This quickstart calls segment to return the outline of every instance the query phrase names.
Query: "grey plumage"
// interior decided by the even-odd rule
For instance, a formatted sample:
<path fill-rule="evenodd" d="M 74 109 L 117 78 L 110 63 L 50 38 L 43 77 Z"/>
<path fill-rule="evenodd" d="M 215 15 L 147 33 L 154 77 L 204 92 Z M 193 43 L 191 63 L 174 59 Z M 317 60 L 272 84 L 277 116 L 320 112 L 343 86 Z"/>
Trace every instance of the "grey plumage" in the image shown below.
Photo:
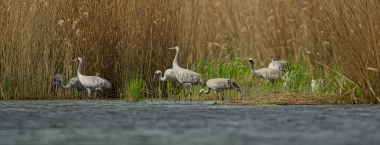
<path fill-rule="evenodd" d="M 249 62 L 251 63 L 252 71 L 252 73 L 256 76 L 254 77 L 262 78 L 270 80 L 271 83 L 274 83 L 277 79 L 281 77 L 282 73 L 282 71 L 278 69 L 270 68 L 262 68 L 258 70 L 255 69 L 254 64 L 254 60 L 251 58 L 249 58 Z"/>
<path fill-rule="evenodd" d="M 179 67 L 178 62 L 179 53 L 180 49 L 178 46 L 173 47 L 175 48 L 171 48 L 169 49 L 174 49 L 176 50 L 176 54 L 174 59 L 173 62 L 173 67 L 174 73 L 179 83 L 183 85 L 185 90 L 185 101 L 187 96 L 190 92 L 190 87 L 195 85 L 200 84 L 203 86 L 205 86 L 205 84 L 200 74 L 190 70 Z M 190 93 L 190 100 L 192 100 L 191 95 Z"/>
<path fill-rule="evenodd" d="M 62 81 L 63 79 L 63 75 L 61 74 L 57 74 L 55 75 L 54 76 L 54 84 L 58 85 L 59 86 L 54 89 L 58 89 L 58 87 L 63 88 L 61 89 L 67 90 L 72 88 L 76 88 L 78 92 L 79 97 L 82 93 L 82 91 L 86 91 L 86 89 L 83 85 L 79 80 L 77 77 L 75 77 L 71 78 L 67 84 L 65 85 L 64 86 Z M 101 75 L 97 72 L 94 74 L 97 76 Z M 96 93 L 94 95 L 96 96 L 97 91 L 93 91 L 92 93 Z"/>
<path fill-rule="evenodd" d="M 202 89 L 199 91 L 199 95 L 201 95 L 203 93 L 208 94 L 212 89 L 216 94 L 217 97 L 219 100 L 218 93 L 228 89 L 235 89 L 239 91 L 240 89 L 240 88 L 236 82 L 232 79 L 220 78 L 215 78 L 213 79 L 209 79 L 206 84 L 207 84 L 207 90 Z M 224 100 L 224 98 L 222 95 L 222 100 Z"/>
<path fill-rule="evenodd" d="M 272 58 L 271 61 L 271 62 L 268 66 L 268 68 L 272 68 L 281 70 L 282 71 L 286 71 L 287 66 L 287 62 L 283 60 L 281 61 L 276 61 L 276 60 Z"/>
<path fill-rule="evenodd" d="M 82 70 L 83 62 L 82 58 L 80 57 L 76 58 L 78 59 L 74 59 L 79 61 L 79 64 L 77 72 L 77 76 L 79 80 L 83 85 L 86 89 L 88 94 L 88 97 L 91 98 L 91 92 L 95 90 L 102 91 L 106 90 L 107 89 L 111 89 L 112 86 L 110 82 L 109 81 L 98 76 L 88 76 L 82 75 L 81 70 Z"/>
<path fill-rule="evenodd" d="M 167 79 L 167 78 L 171 81 L 175 83 L 178 89 L 179 89 L 180 85 L 181 85 L 179 81 L 177 79 L 174 73 L 175 73 L 173 69 L 168 69 L 164 72 L 164 76 L 162 76 L 162 72 L 159 70 L 155 71 L 154 76 L 155 78 L 156 76 L 162 81 L 166 81 Z M 178 91 L 177 95 L 179 93 Z"/>
<path fill-rule="evenodd" d="M 74 77 L 65 85 L 64 86 L 61 80 L 62 79 L 55 79 L 54 82 L 57 82 L 59 84 L 61 88 L 67 90 L 72 88 L 76 88 L 78 92 L 78 95 L 81 95 L 82 91 L 85 91 L 86 89 L 80 82 L 77 77 Z"/>

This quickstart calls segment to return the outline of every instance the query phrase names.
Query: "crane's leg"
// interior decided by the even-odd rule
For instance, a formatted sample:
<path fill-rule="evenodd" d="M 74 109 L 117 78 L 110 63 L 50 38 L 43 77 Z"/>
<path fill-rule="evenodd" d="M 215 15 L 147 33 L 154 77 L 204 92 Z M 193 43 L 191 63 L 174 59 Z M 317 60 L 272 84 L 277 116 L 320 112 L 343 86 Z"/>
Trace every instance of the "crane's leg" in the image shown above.
<path fill-rule="evenodd" d="M 94 98 L 98 97 L 97 96 L 97 92 L 99 91 L 95 90 L 94 91 Z"/>
<path fill-rule="evenodd" d="M 81 96 L 82 92 L 82 90 L 77 89 L 78 95 L 79 96 Z"/>
<path fill-rule="evenodd" d="M 176 85 L 176 87 L 178 91 L 178 92 L 172 95 L 174 99 L 175 102 L 176 100 L 175 96 L 178 95 L 180 101 L 180 94 L 179 96 L 180 92 L 180 88 L 179 85 Z"/>
<path fill-rule="evenodd" d="M 185 85 L 183 85 L 184 89 L 184 99 L 186 102 L 187 94 L 187 89 Z"/>
<path fill-rule="evenodd" d="M 88 95 L 88 99 L 91 99 L 91 91 L 88 87 L 87 89 Z"/>
<path fill-rule="evenodd" d="M 222 98 L 222 101 L 224 101 L 224 99 L 223 92 L 220 93 L 220 94 Z M 218 97 L 218 99 L 219 99 L 219 98 Z"/>
<path fill-rule="evenodd" d="M 217 99 L 219 100 L 218 92 L 215 91 Z"/>
<path fill-rule="evenodd" d="M 192 91 L 191 93 L 190 91 L 190 101 L 192 101 L 192 97 L 194 90 L 194 86 L 190 86 Z"/>
<path fill-rule="evenodd" d="M 173 94 L 174 95 L 178 95 L 180 92 L 180 87 L 178 86 L 176 86 L 178 92 Z"/>
<path fill-rule="evenodd" d="M 183 85 L 185 89 L 185 100 L 186 102 L 187 95 L 188 95 L 190 91 L 189 86 L 189 84 L 185 84 Z"/>

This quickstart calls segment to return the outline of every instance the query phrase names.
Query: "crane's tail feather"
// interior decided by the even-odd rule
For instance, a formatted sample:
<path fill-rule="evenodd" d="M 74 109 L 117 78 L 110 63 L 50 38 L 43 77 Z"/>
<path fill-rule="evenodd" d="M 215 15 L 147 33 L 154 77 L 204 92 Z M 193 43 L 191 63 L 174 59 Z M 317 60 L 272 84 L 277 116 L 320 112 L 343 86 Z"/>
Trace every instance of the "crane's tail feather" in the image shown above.
<path fill-rule="evenodd" d="M 100 88 L 103 90 L 111 89 L 112 87 L 112 85 L 110 81 L 106 80 L 104 82 L 100 84 Z"/>

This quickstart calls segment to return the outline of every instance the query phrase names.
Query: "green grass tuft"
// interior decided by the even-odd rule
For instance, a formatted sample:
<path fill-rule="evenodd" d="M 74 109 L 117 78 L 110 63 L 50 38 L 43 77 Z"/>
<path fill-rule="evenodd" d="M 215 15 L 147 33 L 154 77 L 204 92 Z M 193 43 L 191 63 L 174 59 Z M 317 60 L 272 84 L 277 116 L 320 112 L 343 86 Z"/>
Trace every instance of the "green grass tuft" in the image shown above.
<path fill-rule="evenodd" d="M 141 77 L 139 76 L 135 76 L 137 77 L 133 78 L 131 82 L 126 85 L 126 91 L 127 97 L 124 99 L 127 99 L 129 101 L 139 101 L 143 99 L 145 88 L 145 84 Z"/>

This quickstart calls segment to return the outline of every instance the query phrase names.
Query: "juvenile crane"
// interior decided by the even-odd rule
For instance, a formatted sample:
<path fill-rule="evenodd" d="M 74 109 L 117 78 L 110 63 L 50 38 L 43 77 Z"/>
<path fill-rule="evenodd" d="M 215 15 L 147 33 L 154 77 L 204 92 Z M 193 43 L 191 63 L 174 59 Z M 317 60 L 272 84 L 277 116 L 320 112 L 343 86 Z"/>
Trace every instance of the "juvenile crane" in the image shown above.
<path fill-rule="evenodd" d="M 63 77 L 63 75 L 59 74 L 54 75 L 57 76 L 62 76 L 62 77 L 54 77 L 54 84 L 56 84 L 63 89 L 66 90 L 73 88 L 76 88 L 78 92 L 78 96 L 80 96 L 82 93 L 82 91 L 86 91 L 86 89 L 82 84 L 77 77 L 74 77 L 69 80 L 69 81 L 70 82 L 65 85 L 64 86 L 61 80 L 63 79 Z M 101 75 L 97 72 L 94 74 L 97 76 Z M 94 95 L 96 96 L 97 91 L 93 91 Z M 55 88 L 55 89 L 59 89 L 57 88 L 59 87 Z"/>
<path fill-rule="evenodd" d="M 99 91 L 103 91 L 107 89 L 111 89 L 112 86 L 110 82 L 109 81 L 98 76 L 88 76 L 82 75 L 81 70 L 82 70 L 83 62 L 82 58 L 80 57 L 79 57 L 73 61 L 79 60 L 79 64 L 77 72 L 77 76 L 79 80 L 86 89 L 88 94 L 88 97 L 91 98 L 91 92 L 94 91 L 98 90 Z"/>
<path fill-rule="evenodd" d="M 155 71 L 154 76 L 155 78 L 156 76 L 162 81 L 166 81 L 167 79 L 167 78 L 176 84 L 177 88 L 179 91 L 180 90 L 179 88 L 181 84 L 180 83 L 177 79 L 174 73 L 174 70 L 172 69 L 168 69 L 164 72 L 164 76 L 162 76 L 162 72 L 159 70 Z M 177 93 L 175 95 L 179 94 L 179 92 Z"/>
<path fill-rule="evenodd" d="M 239 91 L 240 91 L 240 87 L 238 85 L 233 79 L 219 78 L 215 78 L 213 79 L 209 79 L 206 84 L 207 84 L 207 90 L 202 89 L 199 91 L 199 95 L 201 95 L 203 93 L 208 94 L 212 89 L 215 92 L 218 99 L 219 101 L 218 93 L 228 89 L 235 89 Z M 222 100 L 224 100 L 224 98 L 222 94 L 221 92 Z"/>
<path fill-rule="evenodd" d="M 200 83 L 204 88 L 205 84 L 202 78 L 201 79 L 201 74 L 195 72 L 187 69 L 182 68 L 178 66 L 178 57 L 180 49 L 178 46 L 173 47 L 175 48 L 168 48 L 170 49 L 174 49 L 176 50 L 176 54 L 174 59 L 173 62 L 173 67 L 174 73 L 179 83 L 183 85 L 185 90 L 185 101 L 188 94 L 190 94 L 190 100 L 192 100 L 190 89 L 190 87 L 196 85 Z"/>
<path fill-rule="evenodd" d="M 276 61 L 276 60 L 272 58 L 271 61 L 271 62 L 268 66 L 268 68 L 272 68 L 281 70 L 282 71 L 286 71 L 287 63 L 287 62 L 283 60 L 281 61 Z"/>
<path fill-rule="evenodd" d="M 278 69 L 270 68 L 262 68 L 258 70 L 255 69 L 254 64 L 254 60 L 251 58 L 249 58 L 249 62 L 251 63 L 252 71 L 252 72 L 256 77 L 261 78 L 268 79 L 273 84 L 277 79 L 281 77 L 282 73 L 282 71 Z"/>

